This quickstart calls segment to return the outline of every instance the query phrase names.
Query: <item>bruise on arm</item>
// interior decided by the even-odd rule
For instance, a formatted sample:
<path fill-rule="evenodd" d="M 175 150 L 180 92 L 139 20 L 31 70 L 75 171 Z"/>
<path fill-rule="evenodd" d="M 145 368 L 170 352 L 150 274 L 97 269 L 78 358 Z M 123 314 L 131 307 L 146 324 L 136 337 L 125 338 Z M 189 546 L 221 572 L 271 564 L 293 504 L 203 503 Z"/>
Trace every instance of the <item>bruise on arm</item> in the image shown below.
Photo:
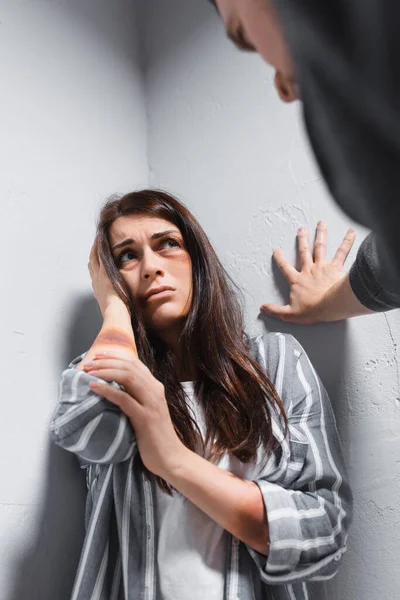
<path fill-rule="evenodd" d="M 134 341 L 130 335 L 123 330 L 113 327 L 111 328 L 107 328 L 102 330 L 94 341 L 93 346 L 116 346 L 132 350 L 136 355 L 136 346 Z"/>
<path fill-rule="evenodd" d="M 82 370 L 85 363 L 93 359 L 97 352 L 105 352 L 112 349 L 118 352 L 121 356 L 121 358 L 130 358 L 133 356 L 138 357 L 134 336 L 124 330 L 116 327 L 106 327 L 101 330 L 84 359 L 75 367 L 79 370 Z"/>

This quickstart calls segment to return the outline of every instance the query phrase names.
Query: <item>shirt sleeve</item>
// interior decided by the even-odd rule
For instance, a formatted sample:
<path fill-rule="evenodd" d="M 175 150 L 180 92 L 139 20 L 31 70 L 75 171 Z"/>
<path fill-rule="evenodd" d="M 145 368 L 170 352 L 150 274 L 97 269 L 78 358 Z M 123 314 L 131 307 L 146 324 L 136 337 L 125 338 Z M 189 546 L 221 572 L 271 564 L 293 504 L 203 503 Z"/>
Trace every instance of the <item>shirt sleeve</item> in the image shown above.
<path fill-rule="evenodd" d="M 268 558 L 249 549 L 259 568 L 262 580 L 269 585 L 280 585 L 312 580 L 328 579 L 335 575 L 346 548 L 348 528 L 352 518 L 352 496 L 342 454 L 340 441 L 332 408 L 328 396 L 302 347 L 290 336 L 280 336 L 284 339 L 285 371 L 283 378 L 283 393 L 289 425 L 287 437 L 282 444 L 282 456 L 283 474 L 279 477 L 267 477 L 256 480 L 263 497 L 269 526 L 270 544 Z"/>
<path fill-rule="evenodd" d="M 119 408 L 94 392 L 89 385 L 91 381 L 99 381 L 99 379 L 75 368 L 85 355 L 82 355 L 74 360 L 62 374 L 59 399 L 51 424 L 51 435 L 54 442 L 66 450 L 75 453 L 83 466 L 91 463 L 104 464 L 112 464 L 125 461 L 132 457 L 136 449 L 136 443 L 134 433 L 129 420 Z M 116 382 L 109 384 L 121 388 Z"/>
<path fill-rule="evenodd" d="M 382 251 L 377 236 L 371 232 L 364 240 L 360 247 L 355 261 L 349 273 L 350 284 L 355 295 L 362 304 L 371 310 L 378 312 L 386 311 L 400 307 L 400 292 L 395 291 L 394 286 L 391 286 L 389 274 L 385 272 L 385 260 L 382 259 Z"/>

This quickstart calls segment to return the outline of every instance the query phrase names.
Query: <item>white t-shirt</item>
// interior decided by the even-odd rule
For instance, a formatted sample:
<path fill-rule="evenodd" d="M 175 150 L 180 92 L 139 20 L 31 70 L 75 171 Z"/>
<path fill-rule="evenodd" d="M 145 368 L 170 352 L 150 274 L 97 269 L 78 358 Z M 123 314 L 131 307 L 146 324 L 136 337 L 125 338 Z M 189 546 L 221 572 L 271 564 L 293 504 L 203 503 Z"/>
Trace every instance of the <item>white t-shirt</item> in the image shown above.
<path fill-rule="evenodd" d="M 156 485 L 156 494 L 158 541 L 158 566 L 161 595 L 163 600 L 210 600 L 219 600 L 223 599 L 227 534 L 224 529 L 183 496 L 175 492 L 172 497 L 165 493 Z M 204 438 L 205 427 L 202 409 L 195 398 L 193 382 L 182 382 L 182 386 L 185 392 L 189 406 Z"/>
<path fill-rule="evenodd" d="M 225 580 L 224 579 L 228 533 L 208 516 L 183 496 L 175 492 L 173 496 L 169 496 L 156 485 L 156 498 L 158 541 L 157 563 L 162 600 L 223 600 Z M 260 472 L 260 460 L 265 461 L 265 454 L 261 453 L 257 462 L 244 464 L 235 457 L 225 456 L 217 463 L 219 467 L 229 471 L 242 478 L 251 479 Z M 203 409 L 195 397 L 193 381 L 181 383 L 187 397 L 187 401 L 204 439 L 206 433 Z"/>

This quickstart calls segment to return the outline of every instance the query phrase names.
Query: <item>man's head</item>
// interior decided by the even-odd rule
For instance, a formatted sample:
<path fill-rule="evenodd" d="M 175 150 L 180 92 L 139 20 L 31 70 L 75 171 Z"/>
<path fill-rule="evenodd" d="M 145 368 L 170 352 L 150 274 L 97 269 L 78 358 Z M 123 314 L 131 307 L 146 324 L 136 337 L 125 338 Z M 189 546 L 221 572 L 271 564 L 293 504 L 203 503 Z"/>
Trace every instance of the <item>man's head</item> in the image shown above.
<path fill-rule="evenodd" d="M 265 60 L 275 68 L 275 85 L 281 99 L 286 102 L 291 102 L 298 98 L 298 91 L 296 83 L 294 67 L 276 12 L 272 4 L 272 0 L 211 0 L 218 10 L 224 22 L 228 36 L 240 49 L 259 53 Z"/>

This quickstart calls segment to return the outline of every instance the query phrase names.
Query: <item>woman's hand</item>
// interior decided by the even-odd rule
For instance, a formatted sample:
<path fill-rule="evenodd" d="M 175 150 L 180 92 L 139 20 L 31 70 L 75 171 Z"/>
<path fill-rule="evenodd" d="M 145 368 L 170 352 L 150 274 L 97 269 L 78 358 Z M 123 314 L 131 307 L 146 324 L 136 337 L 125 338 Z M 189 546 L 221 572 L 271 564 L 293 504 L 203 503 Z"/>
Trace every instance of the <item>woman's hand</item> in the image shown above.
<path fill-rule="evenodd" d="M 333 290 L 346 275 L 344 268 L 345 261 L 354 243 L 356 235 L 354 230 L 349 229 L 331 262 L 326 261 L 326 251 L 327 226 L 319 221 L 314 246 L 314 257 L 312 253 L 308 231 L 304 227 L 298 231 L 298 243 L 300 258 L 301 270 L 297 271 L 287 260 L 280 249 L 274 251 L 274 257 L 278 266 L 290 284 L 290 295 L 289 304 L 283 306 L 275 304 L 266 304 L 261 306 L 260 310 L 262 314 L 279 318 L 284 321 L 306 324 L 324 321 L 334 321 L 345 317 L 336 315 L 337 311 L 331 309 L 332 303 L 329 299 Z"/>
<path fill-rule="evenodd" d="M 86 356 L 86 361 L 91 361 L 97 352 L 111 350 L 116 351 L 127 358 L 136 357 L 137 353 L 136 343 L 132 327 L 131 317 L 129 309 L 115 291 L 100 259 L 98 254 L 97 241 L 96 239 L 91 250 L 88 266 L 91 278 L 94 295 L 99 305 L 103 318 L 103 325 L 98 335 L 94 341 Z M 83 362 L 76 367 L 79 371 L 84 369 Z"/>
<path fill-rule="evenodd" d="M 135 431 L 138 446 L 142 460 L 147 469 L 156 475 L 166 478 L 169 471 L 179 467 L 184 459 L 187 449 L 179 439 L 172 423 L 162 383 L 155 378 L 144 364 L 137 358 L 124 358 L 120 353 L 111 351 L 96 354 L 92 361 L 84 363 L 83 370 L 89 374 L 109 382 L 114 381 L 123 386 L 125 392 L 109 385 L 91 381 L 90 387 L 97 393 L 119 407 L 128 416 Z"/>
<path fill-rule="evenodd" d="M 106 310 L 112 303 L 122 303 L 122 300 L 121 300 L 113 287 L 98 253 L 97 239 L 96 239 L 91 249 L 88 267 L 91 279 L 94 295 L 99 305 L 103 318 Z"/>

